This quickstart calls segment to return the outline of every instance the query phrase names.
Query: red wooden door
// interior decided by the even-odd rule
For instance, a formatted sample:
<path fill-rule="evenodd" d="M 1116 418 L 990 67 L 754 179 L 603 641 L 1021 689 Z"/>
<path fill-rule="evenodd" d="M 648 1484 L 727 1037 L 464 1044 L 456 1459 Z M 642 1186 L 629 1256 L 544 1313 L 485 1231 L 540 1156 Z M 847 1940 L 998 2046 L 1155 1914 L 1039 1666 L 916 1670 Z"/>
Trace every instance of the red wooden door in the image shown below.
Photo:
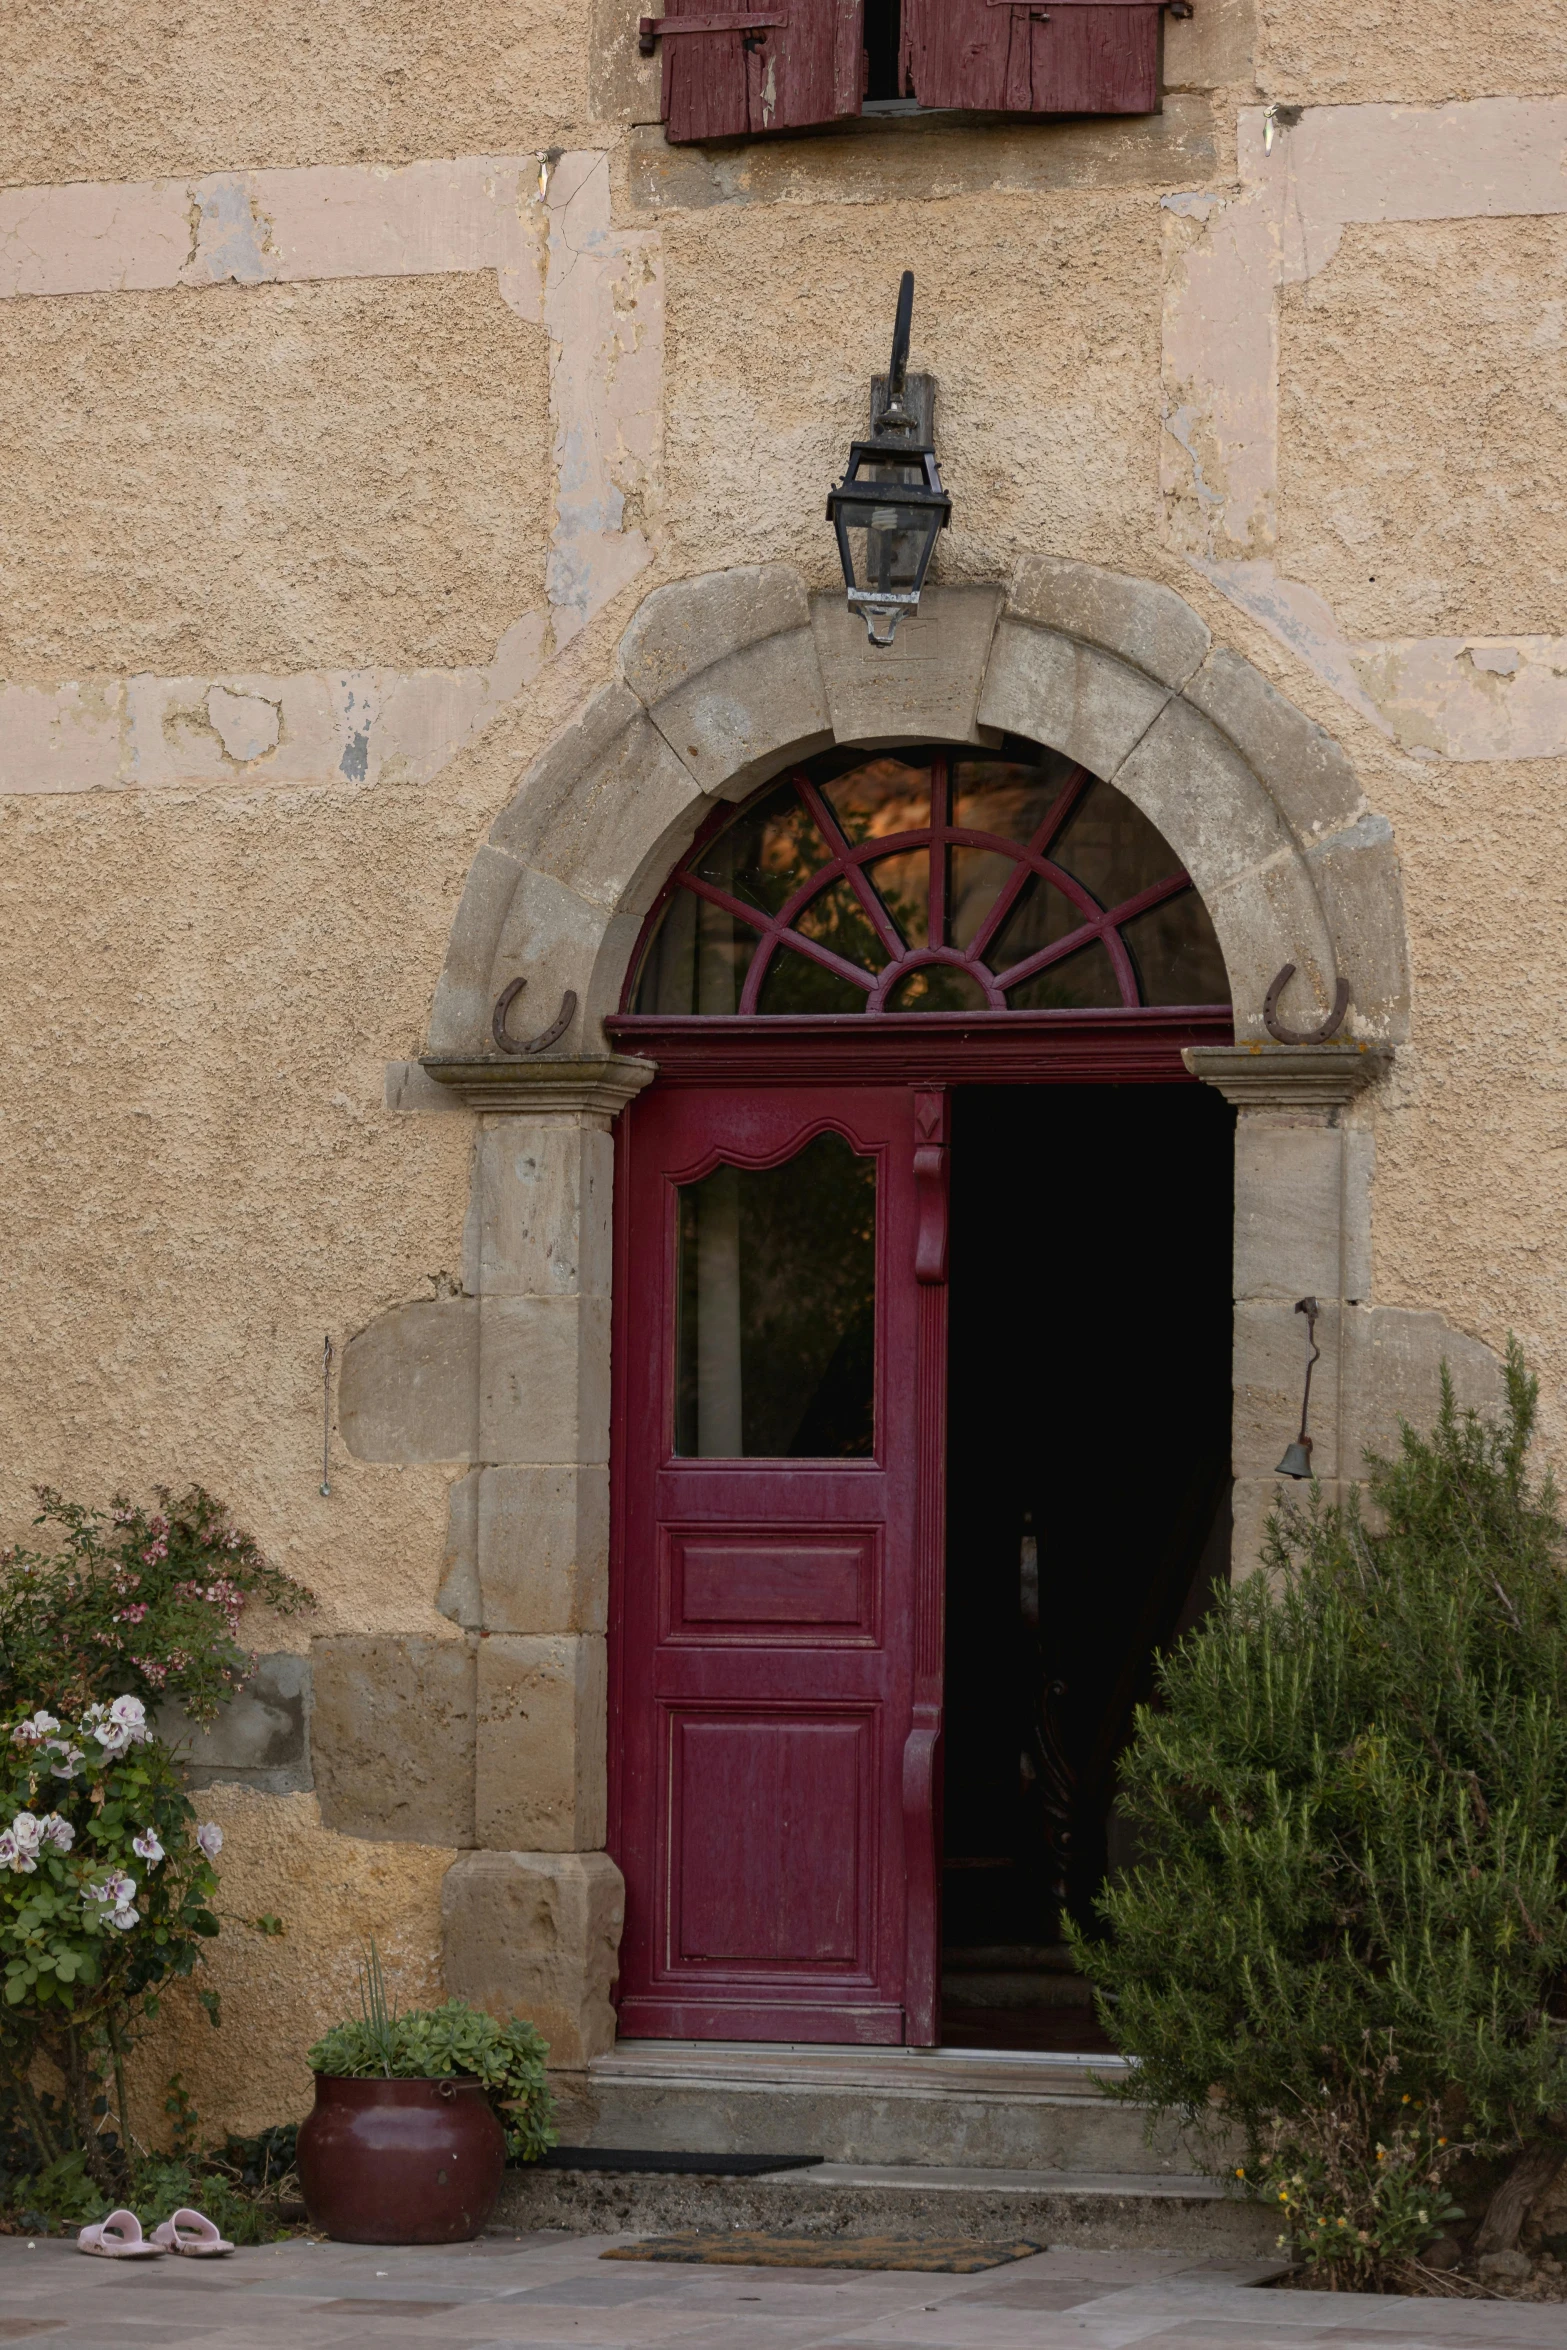
<path fill-rule="evenodd" d="M 619 1996 L 621 2032 L 633 2036 L 930 2044 L 935 2038 L 938 1933 L 935 1806 L 940 1673 L 944 1386 L 944 1097 L 906 1086 L 757 1088 L 653 1087 L 623 1120 L 617 1183 L 616 1482 L 612 1628 L 612 1847 L 628 1883 Z"/>

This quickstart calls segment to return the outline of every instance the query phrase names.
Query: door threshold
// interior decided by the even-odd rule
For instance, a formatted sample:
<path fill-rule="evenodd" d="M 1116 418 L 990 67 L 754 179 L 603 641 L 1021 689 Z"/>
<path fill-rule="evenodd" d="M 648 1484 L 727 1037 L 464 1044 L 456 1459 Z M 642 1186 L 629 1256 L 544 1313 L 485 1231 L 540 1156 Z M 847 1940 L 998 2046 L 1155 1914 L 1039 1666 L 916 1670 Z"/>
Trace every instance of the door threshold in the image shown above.
<path fill-rule="evenodd" d="M 620 2039 L 611 2053 L 590 2060 L 589 2073 L 598 2077 L 695 2074 L 825 2076 L 901 2074 L 905 2082 L 918 2076 L 957 2075 L 1004 2074 L 1015 2087 L 1067 2074 L 1086 2084 L 1095 2075 L 1120 2079 L 1135 2069 L 1132 2061 L 1118 2054 L 942 2046 L 937 2048 L 881 2047 L 818 2043 L 693 2041 Z"/>

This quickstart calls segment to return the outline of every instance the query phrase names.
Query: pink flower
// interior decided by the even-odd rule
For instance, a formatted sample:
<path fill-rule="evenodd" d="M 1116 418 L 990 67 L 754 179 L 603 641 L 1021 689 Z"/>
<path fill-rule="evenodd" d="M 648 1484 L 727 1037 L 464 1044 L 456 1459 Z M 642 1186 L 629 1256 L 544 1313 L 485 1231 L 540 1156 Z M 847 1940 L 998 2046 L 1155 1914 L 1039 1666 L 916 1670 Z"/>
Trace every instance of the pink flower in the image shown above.
<path fill-rule="evenodd" d="M 148 1828 L 139 1832 L 133 1839 L 132 1848 L 137 1854 L 151 1865 L 158 1863 L 166 1855 L 154 1828 Z"/>
<path fill-rule="evenodd" d="M 199 1826 L 196 1832 L 196 1842 L 208 1860 L 215 1862 L 223 1846 L 223 1835 L 220 1827 L 214 1823 L 208 1822 Z"/>

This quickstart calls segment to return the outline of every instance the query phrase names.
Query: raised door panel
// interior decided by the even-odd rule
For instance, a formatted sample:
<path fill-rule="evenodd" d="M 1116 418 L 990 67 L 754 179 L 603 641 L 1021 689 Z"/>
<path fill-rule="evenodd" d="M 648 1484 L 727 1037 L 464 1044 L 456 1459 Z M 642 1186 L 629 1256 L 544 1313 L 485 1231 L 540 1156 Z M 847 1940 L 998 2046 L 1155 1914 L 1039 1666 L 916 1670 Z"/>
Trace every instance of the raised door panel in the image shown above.
<path fill-rule="evenodd" d="M 672 1841 L 679 1856 L 670 1956 L 687 1963 L 873 1976 L 870 1840 L 874 1841 L 875 1721 L 873 1714 L 783 1714 L 770 1711 L 721 1715 L 675 1714 L 670 1725 Z"/>
<path fill-rule="evenodd" d="M 667 1528 L 663 1639 L 669 1643 L 775 1644 L 779 1642 L 837 1645 L 877 1641 L 880 1529 L 744 1528 Z"/>

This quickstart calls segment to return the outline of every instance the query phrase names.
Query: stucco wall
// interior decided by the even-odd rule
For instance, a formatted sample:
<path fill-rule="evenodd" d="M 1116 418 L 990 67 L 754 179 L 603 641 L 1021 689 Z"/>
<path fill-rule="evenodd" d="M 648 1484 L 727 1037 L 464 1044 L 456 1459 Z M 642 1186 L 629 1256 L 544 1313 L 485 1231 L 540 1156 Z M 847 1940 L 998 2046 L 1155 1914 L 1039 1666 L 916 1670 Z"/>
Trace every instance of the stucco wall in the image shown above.
<path fill-rule="evenodd" d="M 629 0 L 413 8 L 42 6 L 17 16 L 0 117 L 0 687 L 0 994 L 7 1030 L 0 1126 L 9 1279 L 0 1375 L 0 1521 L 19 1529 L 35 1479 L 91 1496 L 161 1478 L 205 1480 L 323 1600 L 314 1633 L 464 1640 L 435 1600 L 451 1565 L 453 1463 L 371 1464 L 334 1449 L 331 1497 L 318 1495 L 322 1332 L 342 1343 L 390 1307 L 461 1287 L 472 1122 L 388 1109 L 384 1068 L 417 1057 L 469 864 L 521 774 L 614 672 L 616 643 L 657 583 L 774 557 L 828 589 L 836 571 L 820 508 L 884 355 L 898 270 L 917 271 L 915 362 L 939 377 L 938 440 L 957 508 L 938 577 L 1003 581 L 1031 553 L 1069 555 L 1170 587 L 1345 748 L 1402 857 L 1414 988 L 1411 1034 L 1374 1109 L 1373 1293 L 1496 1347 L 1516 1327 L 1543 1372 L 1553 1444 L 1567 1393 L 1567 1304 L 1552 1249 L 1567 1176 L 1557 1117 L 1567 786 L 1563 571 L 1562 180 L 1567 33 L 1547 0 L 1484 14 L 1449 0 L 1204 0 L 1166 35 L 1170 102 L 1154 121 L 981 129 L 900 123 L 711 154 L 666 150 Z M 220 1952 L 229 2023 L 177 2051 L 206 2117 L 254 2122 L 299 2106 L 301 2050 L 347 1987 L 362 1931 L 395 1948 L 410 1993 L 436 1979 L 440 1877 L 456 1850 L 325 1830 L 311 1798 L 222 1790 L 232 1908 L 281 1910 L 291 1937 Z M 1350 167 L 1313 163 L 1348 107 Z M 1502 201 L 1486 172 L 1497 142 L 1520 182 Z M 1525 111 L 1415 118 L 1451 99 Z M 1270 102 L 1308 109 L 1266 138 Z"/>

